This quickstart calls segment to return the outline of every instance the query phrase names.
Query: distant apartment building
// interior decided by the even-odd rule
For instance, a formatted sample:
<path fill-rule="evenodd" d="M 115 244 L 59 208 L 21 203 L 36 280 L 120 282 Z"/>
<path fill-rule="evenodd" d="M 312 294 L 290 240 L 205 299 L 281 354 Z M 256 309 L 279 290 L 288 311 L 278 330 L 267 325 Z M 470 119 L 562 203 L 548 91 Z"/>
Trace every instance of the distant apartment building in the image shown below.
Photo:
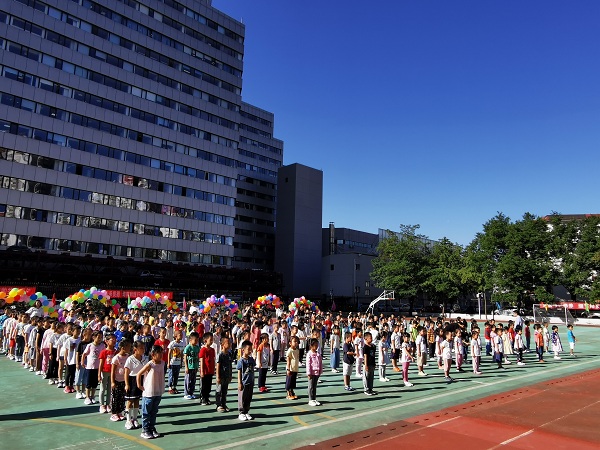
<path fill-rule="evenodd" d="M 245 26 L 212 7 L 210 0 L 157 0 L 152 2 L 132 0 L 7 0 L 0 3 L 0 231 L 0 248 L 22 247 L 54 253 L 86 254 L 242 268 L 273 269 L 277 173 L 283 159 L 283 142 L 273 137 L 274 115 L 242 101 L 242 84 Z"/>

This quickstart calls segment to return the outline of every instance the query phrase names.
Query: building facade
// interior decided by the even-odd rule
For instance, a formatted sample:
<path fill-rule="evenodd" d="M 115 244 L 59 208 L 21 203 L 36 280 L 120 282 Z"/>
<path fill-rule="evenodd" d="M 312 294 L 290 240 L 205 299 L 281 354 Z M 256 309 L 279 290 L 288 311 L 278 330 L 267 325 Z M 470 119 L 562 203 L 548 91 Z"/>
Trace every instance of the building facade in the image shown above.
<path fill-rule="evenodd" d="M 321 240 L 323 183 L 323 175 L 322 171 L 299 164 L 280 167 L 278 181 L 276 246 L 275 269 L 282 274 L 283 282 L 282 295 L 293 298 L 303 295 L 314 300 L 320 296 L 321 282 L 321 255 L 322 251 Z"/>
<path fill-rule="evenodd" d="M 245 26 L 212 7 L 209 0 L 157 0 L 152 2 L 133 0 L 8 0 L 0 4 L 0 222 L 0 249 L 15 247 L 78 255 L 94 255 L 244 268 L 273 269 L 277 171 L 283 160 L 283 142 L 273 138 L 274 115 L 241 101 Z"/>
<path fill-rule="evenodd" d="M 381 294 L 382 290 L 376 287 L 369 276 L 373 269 L 372 261 L 377 255 L 377 247 L 380 235 L 346 228 L 336 228 L 332 222 L 328 228 L 322 228 L 322 246 L 321 285 L 322 295 L 331 302 L 335 301 L 337 309 L 344 309 L 350 308 L 364 311 L 370 302 Z"/>

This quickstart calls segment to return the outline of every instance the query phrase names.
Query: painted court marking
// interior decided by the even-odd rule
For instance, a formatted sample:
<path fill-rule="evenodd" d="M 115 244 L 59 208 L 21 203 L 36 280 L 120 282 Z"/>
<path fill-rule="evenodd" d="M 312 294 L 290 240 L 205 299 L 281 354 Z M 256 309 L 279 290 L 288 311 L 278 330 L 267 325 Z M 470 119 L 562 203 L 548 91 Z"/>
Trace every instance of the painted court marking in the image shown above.
<path fill-rule="evenodd" d="M 133 442 L 140 445 L 144 446 L 153 450 L 162 450 L 162 448 L 151 443 L 147 441 L 128 435 L 124 433 L 100 427 L 86 424 L 69 421 L 50 419 L 38 418 L 36 419 L 31 419 L 29 420 L 40 422 L 59 424 L 90 429 L 114 435 Z"/>
<path fill-rule="evenodd" d="M 502 442 L 495 446 L 490 448 L 489 450 L 494 450 L 502 446 L 506 445 L 515 441 L 521 438 L 531 434 L 536 430 L 563 419 L 571 415 L 576 414 L 588 408 L 600 403 L 600 400 L 590 404 L 571 412 L 560 417 L 547 422 L 540 425 L 535 428 L 521 434 L 512 438 Z"/>
<path fill-rule="evenodd" d="M 486 387 L 508 383 L 512 383 L 516 380 L 520 380 L 539 376 L 539 372 L 532 372 L 532 373 L 516 376 L 482 385 L 480 384 L 466 388 L 459 389 L 440 394 L 428 396 L 402 403 L 396 403 L 389 406 L 350 415 L 344 417 L 344 420 L 351 420 L 401 408 L 408 406 L 432 401 L 438 399 L 476 390 Z M 334 422 L 328 419 L 327 421 L 311 424 L 305 427 L 290 428 L 269 434 L 259 436 L 245 440 L 226 444 L 211 448 L 211 450 L 224 450 L 263 441 L 270 439 L 295 433 L 309 429 L 330 425 Z M 571 364 L 570 367 L 578 367 L 587 365 L 598 362 L 598 358 L 594 358 L 587 361 Z M 545 370 L 544 373 L 548 373 L 560 371 L 566 369 L 563 367 L 556 367 L 556 368 Z"/>

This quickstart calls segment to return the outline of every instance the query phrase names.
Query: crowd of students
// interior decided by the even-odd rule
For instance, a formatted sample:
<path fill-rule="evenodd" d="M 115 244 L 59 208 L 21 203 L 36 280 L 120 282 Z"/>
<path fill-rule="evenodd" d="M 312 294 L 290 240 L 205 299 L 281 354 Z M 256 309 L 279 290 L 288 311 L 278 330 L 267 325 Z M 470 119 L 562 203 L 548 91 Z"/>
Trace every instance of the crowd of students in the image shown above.
<path fill-rule="evenodd" d="M 110 414 L 110 421 L 124 421 L 126 430 L 142 429 L 142 438 L 149 439 L 159 437 L 156 427 L 156 417 L 161 399 L 167 388 L 170 395 L 179 395 L 180 374 L 183 374 L 183 398 L 195 400 L 198 385 L 200 405 L 210 405 L 214 382 L 214 407 L 218 413 L 228 413 L 227 396 L 236 370 L 237 412 L 240 421 L 254 420 L 250 412 L 256 382 L 259 393 L 269 393 L 267 377 L 279 374 L 279 367 L 285 367 L 286 399 L 297 401 L 296 391 L 301 367 L 306 367 L 308 405 L 318 407 L 317 388 L 324 370 L 322 360 L 329 357 L 329 368 L 334 373 L 342 372 L 344 391 L 354 391 L 351 381 L 353 374 L 362 381 L 364 395 L 378 395 L 373 386 L 377 374 L 380 383 L 390 382 L 387 369 L 401 373 L 403 386 L 412 388 L 410 364 L 416 363 L 418 377 L 427 377 L 426 368 L 437 367 L 447 383 L 452 383 L 451 370 L 465 372 L 464 366 L 469 363 L 474 376 L 481 375 L 482 351 L 501 370 L 515 358 L 516 365 L 525 365 L 523 354 L 531 350 L 531 324 L 519 317 L 503 326 L 492 320 L 485 322 L 482 341 L 477 320 L 419 318 L 361 314 L 315 313 L 301 309 L 293 315 L 278 311 L 256 310 L 249 306 L 236 318 L 222 312 L 202 315 L 193 302 L 190 310 L 182 313 L 162 312 L 155 317 L 147 311 L 124 311 L 106 316 L 70 310 L 61 322 L 41 315 L 38 307 L 23 313 L 9 312 L 0 315 L 0 334 L 3 351 L 7 357 L 79 400 L 85 405 L 98 405 L 100 414 Z M 537 362 L 544 363 L 544 353 L 551 351 L 557 360 L 563 351 L 558 327 L 535 323 L 533 327 Z M 575 338 L 572 325 L 568 325 L 567 337 L 571 356 L 575 356 Z"/>

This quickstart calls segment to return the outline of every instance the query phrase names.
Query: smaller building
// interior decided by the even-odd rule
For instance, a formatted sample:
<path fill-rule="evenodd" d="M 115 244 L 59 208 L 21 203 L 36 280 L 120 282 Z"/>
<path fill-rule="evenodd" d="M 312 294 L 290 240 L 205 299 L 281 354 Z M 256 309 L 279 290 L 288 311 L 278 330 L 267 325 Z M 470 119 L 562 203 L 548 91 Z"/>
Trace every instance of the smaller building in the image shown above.
<path fill-rule="evenodd" d="M 379 234 L 370 233 L 346 228 L 336 228 L 334 224 L 330 223 L 329 228 L 322 228 L 322 248 L 321 285 L 322 297 L 328 307 L 334 302 L 337 310 L 366 310 L 370 302 L 381 294 L 382 290 L 376 287 L 369 276 L 373 270 L 372 261 L 377 255 L 377 247 L 379 240 Z"/>

